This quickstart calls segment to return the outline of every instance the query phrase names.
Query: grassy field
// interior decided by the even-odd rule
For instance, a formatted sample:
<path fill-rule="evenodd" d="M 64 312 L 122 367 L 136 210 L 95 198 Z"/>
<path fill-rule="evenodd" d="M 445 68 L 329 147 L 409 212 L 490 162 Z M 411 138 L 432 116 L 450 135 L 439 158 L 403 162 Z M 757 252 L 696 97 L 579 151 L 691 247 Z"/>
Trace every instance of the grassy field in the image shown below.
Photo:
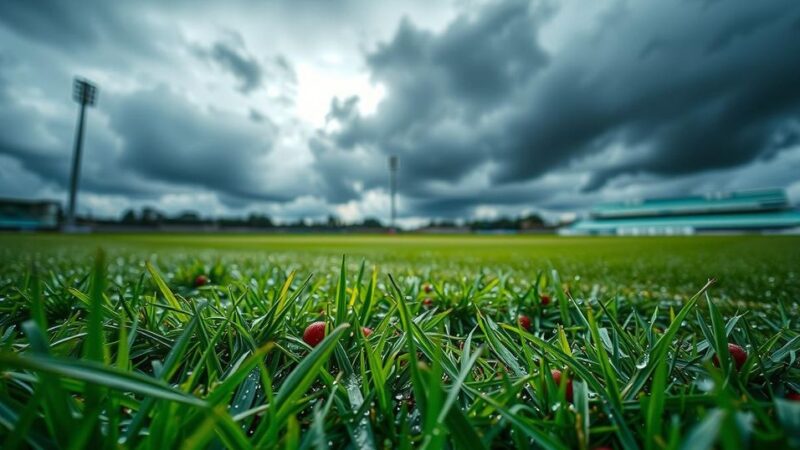
<path fill-rule="evenodd" d="M 525 236 L 179 235 L 164 234 L 71 236 L 0 234 L 0 448 L 88 448 L 565 448 L 727 449 L 800 446 L 800 368 L 796 359 L 800 344 L 800 238 L 737 236 L 674 238 L 574 238 Z M 313 322 L 324 322 L 325 339 L 313 346 Z"/>

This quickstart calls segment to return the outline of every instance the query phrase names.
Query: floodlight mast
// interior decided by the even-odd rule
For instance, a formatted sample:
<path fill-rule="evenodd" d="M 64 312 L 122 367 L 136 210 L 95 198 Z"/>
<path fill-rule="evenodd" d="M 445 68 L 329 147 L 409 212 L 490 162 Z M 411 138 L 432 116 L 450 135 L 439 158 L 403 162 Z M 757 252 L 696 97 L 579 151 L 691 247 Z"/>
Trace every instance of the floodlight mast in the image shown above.
<path fill-rule="evenodd" d="M 397 184 L 396 177 L 399 161 L 397 155 L 391 155 L 389 158 L 390 180 L 390 229 L 393 230 L 395 229 L 396 221 L 396 205 L 395 201 Z"/>
<path fill-rule="evenodd" d="M 97 96 L 97 87 L 85 79 L 75 78 L 73 86 L 73 99 L 80 104 L 80 109 L 75 142 L 72 168 L 71 172 L 70 185 L 69 200 L 66 224 L 67 228 L 72 228 L 75 224 L 76 199 L 80 167 L 84 129 L 85 113 L 86 106 L 94 106 Z"/>

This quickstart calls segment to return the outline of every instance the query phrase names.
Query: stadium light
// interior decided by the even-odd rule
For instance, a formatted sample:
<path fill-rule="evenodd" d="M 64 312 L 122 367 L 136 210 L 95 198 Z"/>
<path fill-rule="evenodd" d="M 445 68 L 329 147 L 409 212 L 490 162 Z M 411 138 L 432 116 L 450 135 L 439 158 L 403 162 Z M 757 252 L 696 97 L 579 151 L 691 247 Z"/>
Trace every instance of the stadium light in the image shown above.
<path fill-rule="evenodd" d="M 396 181 L 396 175 L 398 167 L 399 161 L 398 157 L 394 155 L 389 156 L 390 182 L 390 229 L 393 230 L 395 229 L 396 212 L 396 206 L 395 201 L 397 184 Z"/>
<path fill-rule="evenodd" d="M 67 222 L 67 227 L 73 227 L 75 223 L 75 219 L 76 199 L 81 157 L 84 128 L 85 112 L 86 106 L 94 106 L 97 98 L 97 87 L 85 79 L 75 78 L 73 86 L 73 99 L 80 104 L 80 109 L 77 127 L 72 168 L 71 173 L 69 199 Z"/>

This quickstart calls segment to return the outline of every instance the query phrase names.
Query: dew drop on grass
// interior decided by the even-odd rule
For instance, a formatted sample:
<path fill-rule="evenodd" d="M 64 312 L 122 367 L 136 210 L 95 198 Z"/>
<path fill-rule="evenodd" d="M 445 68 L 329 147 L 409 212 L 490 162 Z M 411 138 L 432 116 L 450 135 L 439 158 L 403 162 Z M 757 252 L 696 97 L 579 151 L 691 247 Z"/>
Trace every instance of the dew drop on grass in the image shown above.
<path fill-rule="evenodd" d="M 642 369 L 643 369 L 648 365 L 650 356 L 649 353 L 645 353 L 636 363 L 636 368 L 641 370 Z"/>
<path fill-rule="evenodd" d="M 696 382 L 697 387 L 702 391 L 708 392 L 714 389 L 714 381 L 709 378 L 704 378 L 702 379 L 698 379 Z"/>

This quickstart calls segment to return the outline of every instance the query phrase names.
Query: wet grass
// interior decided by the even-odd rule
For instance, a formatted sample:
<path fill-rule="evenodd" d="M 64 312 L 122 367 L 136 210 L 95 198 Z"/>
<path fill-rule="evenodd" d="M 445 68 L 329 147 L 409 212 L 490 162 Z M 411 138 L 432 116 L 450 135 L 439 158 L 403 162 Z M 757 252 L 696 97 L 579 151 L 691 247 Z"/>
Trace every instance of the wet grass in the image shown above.
<path fill-rule="evenodd" d="M 476 448 L 755 448 L 800 446 L 800 403 L 791 399 L 800 389 L 800 369 L 796 359 L 800 344 L 800 239 L 793 237 L 732 237 L 613 239 L 499 236 L 494 237 L 161 235 L 0 235 L 0 441 L 2 448 Z M 304 329 L 316 320 L 326 323 L 327 338 L 313 349 L 302 340 Z M 728 343 L 739 345 L 748 355 L 742 365 L 729 354 Z M 520 315 L 529 318 L 530 328 L 519 326 Z M 200 274 L 209 282 L 195 285 Z"/>

